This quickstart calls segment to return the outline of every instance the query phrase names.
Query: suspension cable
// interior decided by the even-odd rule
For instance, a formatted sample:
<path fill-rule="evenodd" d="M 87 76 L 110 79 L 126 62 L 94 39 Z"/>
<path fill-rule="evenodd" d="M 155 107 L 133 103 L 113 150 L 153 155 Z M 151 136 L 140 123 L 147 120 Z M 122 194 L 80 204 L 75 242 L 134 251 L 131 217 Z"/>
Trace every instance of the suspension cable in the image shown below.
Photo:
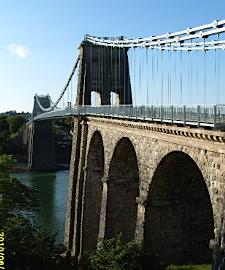
<path fill-rule="evenodd" d="M 203 99 L 204 103 L 204 107 L 205 107 L 206 101 L 206 51 L 204 51 L 204 101 Z"/>
<path fill-rule="evenodd" d="M 35 95 L 38 104 L 41 110 L 45 112 L 47 112 L 53 110 L 58 104 L 64 95 L 64 94 L 66 91 L 69 85 L 71 80 L 72 80 L 74 74 L 79 62 L 80 58 L 80 56 L 78 56 L 78 57 L 73 68 L 68 80 L 63 89 L 56 102 L 53 104 L 48 108 L 44 108 L 40 102 L 37 94 L 36 97 Z"/>
<path fill-rule="evenodd" d="M 162 35 L 157 36 L 153 36 L 146 38 L 132 39 L 122 38 L 124 39 L 118 38 L 106 38 L 96 37 L 88 35 L 85 36 L 85 40 L 93 44 L 97 45 L 119 47 L 129 47 L 127 48 L 136 47 L 147 47 L 156 46 L 160 47 L 162 46 L 170 48 L 170 43 L 172 46 L 172 50 L 177 49 L 178 50 L 182 48 L 186 41 L 194 39 L 205 38 L 217 34 L 225 32 L 225 20 L 219 20 L 221 21 L 214 20 L 212 23 L 192 28 L 188 28 L 185 30 L 180 31 L 171 33 L 167 33 Z M 225 41 L 212 41 L 206 44 L 192 44 L 193 46 L 187 49 L 193 49 L 191 48 L 200 49 L 210 49 L 210 47 L 216 46 L 221 49 L 225 49 L 224 48 Z"/>
<path fill-rule="evenodd" d="M 183 97 L 183 89 L 182 74 L 182 51 L 180 51 L 180 102 L 182 105 Z"/>
<path fill-rule="evenodd" d="M 163 71 L 163 65 L 164 67 L 163 62 L 163 51 L 161 51 L 161 71 L 162 69 L 161 76 L 161 104 L 163 107 L 163 102 L 164 104 L 163 100 L 164 96 L 163 98 L 164 83 L 163 80 L 164 82 Z"/>
<path fill-rule="evenodd" d="M 148 80 L 149 82 L 148 77 L 149 70 L 148 63 L 148 50 L 146 47 L 146 78 L 147 82 L 146 80 L 147 85 L 146 90 L 147 94 L 146 92 L 147 103 L 147 107 L 149 103 L 149 87 Z"/>
<path fill-rule="evenodd" d="M 220 79 L 219 81 L 220 75 L 220 54 L 218 51 L 218 98 L 217 96 L 218 102 L 216 103 L 219 103 L 220 99 Z M 219 33 L 218 35 L 218 40 L 219 38 Z"/>
<path fill-rule="evenodd" d="M 151 48 L 152 56 L 152 93 L 153 91 L 152 96 L 152 104 L 154 104 L 154 94 L 155 90 L 154 92 L 155 87 L 154 78 L 154 56 L 153 51 Z"/>

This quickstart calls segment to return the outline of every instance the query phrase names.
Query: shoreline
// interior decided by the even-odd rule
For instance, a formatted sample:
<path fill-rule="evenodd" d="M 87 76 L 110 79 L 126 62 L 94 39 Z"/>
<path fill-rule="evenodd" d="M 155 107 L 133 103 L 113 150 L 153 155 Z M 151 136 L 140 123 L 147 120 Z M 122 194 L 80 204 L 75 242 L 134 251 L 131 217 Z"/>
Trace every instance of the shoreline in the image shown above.
<path fill-rule="evenodd" d="M 14 168 L 13 173 L 28 173 L 32 171 L 25 166 L 20 166 L 18 163 L 17 166 Z M 57 168 L 53 171 L 42 171 L 40 170 L 39 172 L 54 172 L 66 170 L 69 170 L 70 165 L 68 164 L 57 164 L 56 167 Z M 24 165 L 26 164 L 22 164 L 20 165 Z M 37 172 L 39 171 L 35 171 Z"/>

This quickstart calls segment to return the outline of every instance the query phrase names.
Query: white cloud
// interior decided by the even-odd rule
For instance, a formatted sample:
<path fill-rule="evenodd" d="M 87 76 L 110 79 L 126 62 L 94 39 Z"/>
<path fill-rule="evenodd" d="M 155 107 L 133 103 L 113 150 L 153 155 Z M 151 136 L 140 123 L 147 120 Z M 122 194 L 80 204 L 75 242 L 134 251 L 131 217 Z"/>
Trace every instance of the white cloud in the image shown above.
<path fill-rule="evenodd" d="M 14 43 L 9 44 L 6 48 L 12 55 L 16 55 L 19 58 L 26 59 L 30 54 L 30 50 L 26 47 L 22 45 Z"/>

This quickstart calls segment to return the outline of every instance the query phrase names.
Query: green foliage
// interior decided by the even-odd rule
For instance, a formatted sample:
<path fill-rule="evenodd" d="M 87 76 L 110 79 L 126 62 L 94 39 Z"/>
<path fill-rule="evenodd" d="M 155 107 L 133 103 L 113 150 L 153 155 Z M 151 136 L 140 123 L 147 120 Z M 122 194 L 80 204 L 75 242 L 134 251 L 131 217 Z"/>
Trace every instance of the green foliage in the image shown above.
<path fill-rule="evenodd" d="M 2 132 L 9 129 L 9 126 L 5 116 L 0 116 L 0 132 Z"/>
<path fill-rule="evenodd" d="M 6 175 L 5 177 L 9 176 L 9 174 L 14 168 L 16 164 L 16 160 L 14 159 L 12 155 L 9 155 L 4 154 L 0 155 L 0 177 L 4 175 Z"/>
<path fill-rule="evenodd" d="M 15 150 L 13 146 L 13 143 L 16 138 L 20 132 L 22 128 L 22 127 L 26 122 L 29 117 L 29 113 L 16 113 L 15 111 L 11 111 L 6 113 L 0 114 L 0 154 L 5 153 L 14 153 L 13 151 Z"/>
<path fill-rule="evenodd" d="M 30 212 L 34 211 L 37 207 L 38 205 L 38 201 L 36 196 L 36 192 L 32 189 L 26 186 L 19 182 L 16 178 L 9 176 L 5 176 L 0 178 L 0 193 L 1 191 L 0 208 L 3 210 L 0 212 L 8 216 L 17 215 L 21 215 L 22 211 L 27 213 Z"/>
<path fill-rule="evenodd" d="M 168 270 L 211 270 L 211 267 L 213 266 L 209 265 L 170 265 L 165 269 Z"/>
<path fill-rule="evenodd" d="M 36 191 L 22 184 L 14 177 L 10 175 L 11 171 L 15 165 L 15 161 L 12 156 L 0 155 L 0 230 L 4 232 L 5 238 L 6 269 L 18 269 L 35 270 L 40 268 L 49 270 L 54 269 L 70 269 L 65 267 L 66 262 L 61 257 L 57 264 L 55 258 L 59 252 L 59 248 L 55 244 L 55 235 L 50 235 L 45 231 L 35 226 L 34 224 L 33 214 L 38 205 L 38 201 L 36 195 Z"/>
<path fill-rule="evenodd" d="M 85 267 L 92 270 L 142 270 L 144 266 L 143 265 L 146 260 L 145 257 L 150 257 L 145 251 L 142 243 L 137 241 L 132 241 L 126 244 L 122 239 L 121 234 L 116 237 L 108 240 L 104 240 L 100 242 L 100 247 L 96 251 L 90 252 L 86 254 L 88 266 Z"/>
<path fill-rule="evenodd" d="M 69 121 L 71 120 L 63 119 L 58 119 L 54 121 L 54 126 L 53 124 L 54 128 L 54 134 L 57 136 L 61 132 L 63 131 L 69 133 L 71 129 L 72 131 L 73 126 L 73 122 Z"/>
<path fill-rule="evenodd" d="M 0 154 L 5 152 L 6 145 L 7 145 L 9 140 L 10 134 L 8 130 L 2 130 L 4 131 L 0 132 Z"/>
<path fill-rule="evenodd" d="M 6 119 L 9 126 L 9 130 L 11 134 L 13 133 L 17 133 L 24 124 L 25 124 L 26 120 L 24 116 L 18 115 L 11 115 L 6 118 Z"/>
<path fill-rule="evenodd" d="M 23 268 L 28 267 L 31 269 L 37 269 L 37 267 L 42 265 L 51 263 L 51 256 L 54 251 L 54 236 L 48 236 L 47 233 L 35 228 L 31 222 L 26 218 L 19 215 L 18 216 L 14 216 L 7 219 L 4 227 L 6 246 L 6 257 L 9 269 L 13 269 L 17 267 Z"/>

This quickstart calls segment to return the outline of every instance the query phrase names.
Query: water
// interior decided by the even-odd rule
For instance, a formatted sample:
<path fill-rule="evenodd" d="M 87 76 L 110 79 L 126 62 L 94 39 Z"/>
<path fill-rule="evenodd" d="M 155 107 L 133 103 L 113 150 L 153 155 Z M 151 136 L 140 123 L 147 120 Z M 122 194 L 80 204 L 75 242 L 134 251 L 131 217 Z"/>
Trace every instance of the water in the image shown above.
<path fill-rule="evenodd" d="M 37 195 L 39 200 L 40 206 L 40 211 L 36 213 L 36 218 L 38 226 L 42 227 L 51 233 L 59 232 L 56 238 L 57 243 L 62 243 L 64 239 L 64 230 L 66 214 L 67 192 L 67 187 L 69 172 L 68 170 L 51 173 L 41 172 L 19 173 L 14 174 L 22 183 L 38 191 Z"/>

